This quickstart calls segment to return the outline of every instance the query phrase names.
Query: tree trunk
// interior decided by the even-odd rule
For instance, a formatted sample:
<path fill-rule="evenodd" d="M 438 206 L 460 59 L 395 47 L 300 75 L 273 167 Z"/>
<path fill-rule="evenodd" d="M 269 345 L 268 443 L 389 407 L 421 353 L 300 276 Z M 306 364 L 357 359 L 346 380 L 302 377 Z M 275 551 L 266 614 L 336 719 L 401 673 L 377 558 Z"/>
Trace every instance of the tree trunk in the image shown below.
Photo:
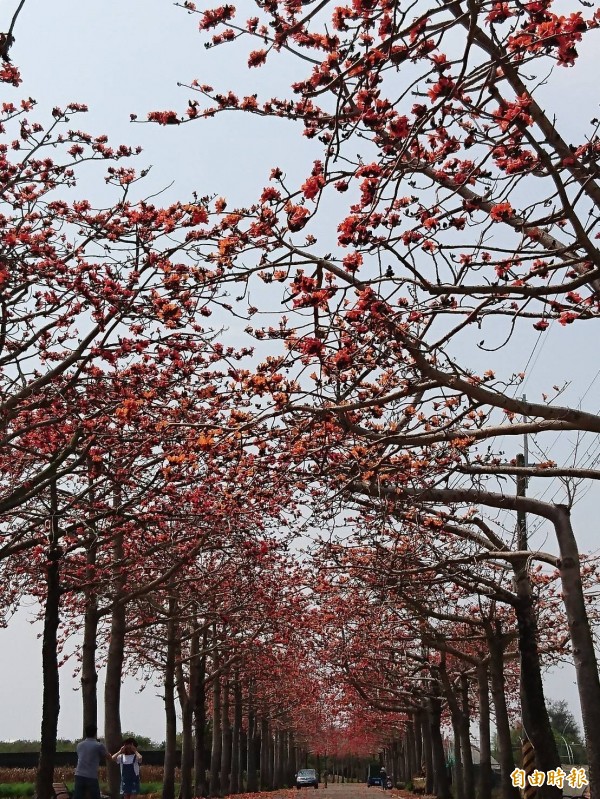
<path fill-rule="evenodd" d="M 295 785 L 295 776 L 297 772 L 296 753 L 296 748 L 294 735 L 291 730 L 288 737 L 288 760 L 287 783 L 290 787 Z"/>
<path fill-rule="evenodd" d="M 223 688 L 222 715 L 222 744 L 221 771 L 220 790 L 223 795 L 228 795 L 230 791 L 231 755 L 232 743 L 232 733 L 229 715 L 230 707 L 229 697 L 230 691 L 229 681 L 226 678 Z"/>
<path fill-rule="evenodd" d="M 561 556 L 559 567 L 564 605 L 566 612 L 573 653 L 589 767 L 590 788 L 592 797 L 600 796 L 600 739 L 598 735 L 600 728 L 600 682 L 594 645 L 582 587 L 579 554 L 570 519 L 570 511 L 566 508 L 560 508 L 560 514 L 555 524 L 555 528 Z"/>
<path fill-rule="evenodd" d="M 244 779 L 244 774 L 247 764 L 247 731 L 241 726 L 240 733 L 240 756 L 238 768 L 238 778 L 239 792 L 242 793 L 246 792 L 246 783 Z"/>
<path fill-rule="evenodd" d="M 426 784 L 425 792 L 429 795 L 433 794 L 434 784 L 433 749 L 430 726 L 427 712 L 424 710 L 419 712 L 422 732 L 423 750 Z"/>
<path fill-rule="evenodd" d="M 408 774 L 410 778 L 418 773 L 416 749 L 412 720 L 410 718 L 406 728 L 406 732 L 407 754 Z"/>
<path fill-rule="evenodd" d="M 256 719 L 255 712 L 250 704 L 248 712 L 247 743 L 247 780 L 246 793 L 254 793 L 258 791 L 257 770 L 257 747 L 256 724 Z"/>
<path fill-rule="evenodd" d="M 409 775 L 412 777 L 420 773 L 423 766 L 423 748 L 422 727 L 418 712 L 416 713 L 412 717 L 415 745 L 416 767 L 414 775 Z"/>
<path fill-rule="evenodd" d="M 213 702 L 212 725 L 212 740 L 210 774 L 209 791 L 209 796 L 213 797 L 218 795 L 220 790 L 219 778 L 220 774 L 222 754 L 221 705 L 221 691 L 220 680 L 218 674 L 219 663 L 216 654 L 213 657 L 213 671 L 215 676 L 213 678 Z"/>
<path fill-rule="evenodd" d="M 531 585 L 528 572 L 527 559 L 514 564 L 515 583 L 518 600 L 515 606 L 518 625 L 521 674 L 521 703 L 524 732 L 535 748 L 536 767 L 545 773 L 560 767 L 560 761 L 545 702 L 538 646 L 538 637 L 537 622 Z M 562 799 L 562 792 L 559 788 L 545 784 L 537 789 L 539 799 Z"/>
<path fill-rule="evenodd" d="M 407 782 L 406 776 L 402 772 L 400 765 L 399 748 L 399 744 L 398 740 L 394 740 L 392 744 L 391 752 L 392 756 L 392 773 L 394 777 L 394 782 Z"/>
<path fill-rule="evenodd" d="M 231 767 L 230 794 L 240 793 L 241 785 L 240 779 L 241 745 L 242 709 L 242 696 L 241 687 L 238 676 L 236 675 L 234 686 L 234 702 L 233 723 L 231 733 Z"/>
<path fill-rule="evenodd" d="M 273 790 L 274 786 L 275 762 L 275 740 L 269 724 L 268 747 L 268 773 L 267 778 L 268 790 Z"/>
<path fill-rule="evenodd" d="M 272 739 L 273 741 L 273 769 L 272 788 L 277 790 L 280 786 L 278 782 L 278 778 L 280 767 L 280 762 L 279 758 L 280 752 L 279 744 L 280 736 L 280 730 L 276 729 L 273 733 Z"/>
<path fill-rule="evenodd" d="M 452 794 L 455 799 L 464 799 L 464 769 L 462 755 L 462 748 L 460 732 L 460 723 L 456 715 L 452 715 L 452 726 L 454 738 L 453 744 L 454 752 L 454 767 L 452 771 L 453 783 Z"/>
<path fill-rule="evenodd" d="M 454 751 L 454 767 L 452 771 L 453 783 L 452 794 L 455 799 L 464 799 L 465 794 L 464 789 L 464 767 L 462 755 L 462 748 L 459 724 L 458 719 L 454 716 L 452 719 L 452 725 L 454 737 L 453 745 Z"/>
<path fill-rule="evenodd" d="M 181 774 L 179 799 L 192 799 L 194 792 L 193 777 L 192 772 L 194 761 L 193 721 L 193 711 L 195 704 L 195 697 L 194 693 L 197 689 L 198 680 L 196 674 L 198 666 L 199 632 L 194 624 L 190 642 L 189 691 L 186 691 L 184 670 L 180 659 L 177 665 L 176 671 L 177 677 L 177 690 L 181 709 L 182 725 Z"/>
<path fill-rule="evenodd" d="M 194 706 L 194 785 L 196 797 L 202 797 L 207 795 L 208 789 L 206 778 L 207 756 L 205 741 L 206 731 L 206 652 L 208 641 L 208 630 L 204 629 L 202 640 L 202 655 L 199 659 L 197 670 L 193 673 L 196 681 L 196 685 L 193 692 L 195 697 Z"/>
<path fill-rule="evenodd" d="M 511 737 L 510 724 L 506 701 L 502 637 L 498 624 L 495 633 L 490 627 L 486 631 L 490 656 L 490 673 L 491 691 L 495 714 L 501 773 L 501 791 L 502 799 L 519 799 L 520 795 L 518 789 L 512 785 L 511 774 L 515 767 Z"/>
<path fill-rule="evenodd" d="M 269 790 L 269 758 L 270 754 L 269 737 L 269 728 L 268 719 L 264 712 L 261 716 L 260 733 L 261 746 L 260 757 L 260 791 L 265 791 Z"/>
<path fill-rule="evenodd" d="M 284 778 L 285 770 L 284 760 L 285 758 L 286 738 L 286 734 L 283 730 L 279 730 L 277 738 L 277 758 L 276 756 L 277 765 L 274 782 L 275 782 L 274 788 L 278 789 L 284 787 L 285 776 Z"/>
<path fill-rule="evenodd" d="M 477 669 L 478 687 L 479 722 L 479 743 L 480 757 L 478 781 L 478 799 L 491 799 L 492 785 L 491 750 L 490 727 L 490 713 L 488 679 L 488 670 L 486 664 L 479 664 Z"/>
<path fill-rule="evenodd" d="M 463 783 L 465 799 L 475 799 L 475 790 L 474 773 L 472 752 L 470 736 L 470 721 L 469 688 L 468 679 L 463 672 L 460 676 L 461 713 L 459 721 L 459 732 L 461 740 L 462 757 L 463 765 Z"/>
<path fill-rule="evenodd" d="M 454 799 L 464 799 L 464 774 L 462 752 L 461 729 L 461 718 L 462 712 L 453 686 L 446 671 L 445 662 L 445 655 L 442 653 L 442 661 L 439 670 L 443 688 L 447 701 L 450 712 L 452 728 L 454 737 L 454 758 L 455 760 L 453 772 L 453 795 Z"/>
<path fill-rule="evenodd" d="M 83 731 L 89 725 L 97 726 L 97 690 L 98 676 L 96 668 L 96 659 L 98 618 L 98 605 L 95 572 L 97 557 L 97 544 L 98 538 L 94 523 L 90 521 L 91 532 L 87 542 L 86 560 L 87 568 L 87 579 L 84 591 L 85 601 L 84 626 L 82 648 L 81 684 L 82 694 L 83 720 Z M 95 492 L 92 484 L 90 484 L 90 508 L 93 516 L 95 501 Z"/>
<path fill-rule="evenodd" d="M 440 799 L 450 799 L 450 790 L 446 766 L 441 729 L 441 700 L 436 696 L 431 696 L 428 701 L 428 718 L 431 742 L 432 746 L 432 755 L 434 775 L 434 793 Z"/>
<path fill-rule="evenodd" d="M 60 530 L 58 514 L 58 499 L 56 481 L 50 484 L 50 501 L 51 517 L 46 569 L 46 590 L 42 647 L 42 666 L 43 688 L 41 733 L 40 752 L 36 775 L 36 796 L 40 799 L 54 799 L 54 792 L 52 787 L 60 705 L 58 657 L 57 653 L 58 645 L 57 636 L 60 617 L 60 559 L 62 552 L 59 545 L 60 537 Z"/>
<path fill-rule="evenodd" d="M 170 597 L 168 609 L 169 616 L 167 624 L 167 648 L 164 678 L 165 732 L 165 748 L 163 776 L 162 799 L 175 799 L 176 740 L 177 731 L 176 722 L 175 691 L 175 682 L 176 662 L 178 638 L 177 633 L 177 622 L 175 617 L 177 604 L 174 597 Z"/>
<path fill-rule="evenodd" d="M 105 736 L 106 746 L 109 752 L 116 752 L 122 741 L 122 733 L 120 713 L 120 700 L 124 658 L 126 623 L 126 605 L 121 601 L 125 588 L 125 580 L 123 563 L 124 551 L 122 530 L 118 529 L 119 519 L 115 514 L 115 531 L 113 531 L 112 558 L 114 573 L 114 588 L 111 622 L 110 638 L 107 656 L 104 698 L 105 710 Z M 120 793 L 120 773 L 118 765 L 109 759 L 107 763 L 107 774 L 110 795 L 117 798 Z M 116 515 L 121 503 L 119 487 L 114 488 L 114 506 Z"/>

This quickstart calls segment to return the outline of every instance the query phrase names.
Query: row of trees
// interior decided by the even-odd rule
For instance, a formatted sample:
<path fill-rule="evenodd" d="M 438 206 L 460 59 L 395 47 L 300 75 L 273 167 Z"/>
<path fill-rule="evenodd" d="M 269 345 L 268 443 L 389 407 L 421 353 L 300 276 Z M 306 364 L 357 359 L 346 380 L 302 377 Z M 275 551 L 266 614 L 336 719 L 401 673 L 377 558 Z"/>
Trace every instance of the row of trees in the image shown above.
<path fill-rule="evenodd" d="M 350 6 L 275 1 L 257 4 L 256 17 L 239 21 L 232 5 L 204 11 L 184 2 L 210 48 L 253 42 L 247 65 L 266 71 L 282 58 L 297 71 L 290 96 L 266 99 L 190 81 L 187 111 L 150 111 L 148 121 L 173 126 L 233 112 L 285 119 L 314 145 L 315 158 L 302 185 L 292 186 L 278 165 L 252 205 L 231 211 L 223 198 L 197 196 L 162 208 L 142 196 L 130 149 L 70 127 L 83 105 L 54 110 L 49 127 L 31 120 L 33 101 L 4 104 L 0 233 L 2 469 L 0 481 L 2 610 L 6 620 L 25 596 L 36 596 L 42 608 L 44 700 L 37 796 L 50 797 L 59 705 L 58 674 L 61 643 L 76 630 L 82 634 L 81 673 L 84 724 L 97 720 L 97 669 L 106 665 L 105 734 L 110 749 L 120 740 L 119 691 L 125 669 L 162 676 L 166 716 L 165 799 L 173 798 L 177 702 L 183 729 L 182 797 L 242 790 L 275 787 L 287 782 L 306 752 L 366 755 L 383 747 L 394 771 L 408 779 L 424 764 L 428 788 L 444 799 L 449 795 L 442 735 L 446 724 L 453 728 L 457 799 L 474 797 L 470 718 L 480 719 L 480 799 L 490 797 L 490 718 L 495 716 L 504 799 L 514 796 L 511 714 L 519 713 L 541 771 L 561 765 L 544 697 L 542 668 L 567 657 L 575 662 L 593 797 L 600 782 L 600 683 L 594 644 L 596 560 L 583 557 L 571 517 L 573 481 L 598 480 L 597 462 L 530 462 L 504 453 L 527 433 L 546 451 L 548 434 L 598 435 L 599 416 L 577 404 L 558 405 L 559 387 L 538 402 L 516 397 L 521 379 L 502 358 L 502 349 L 544 334 L 549 327 L 595 325 L 600 307 L 600 257 L 595 242 L 598 207 L 598 120 L 575 120 L 577 144 L 563 136 L 544 86 L 591 44 L 599 23 L 593 7 L 563 13 L 550 1 L 523 3 L 357 0 Z M 113 204 L 101 209 L 77 195 L 77 176 L 98 161 L 105 163 Z M 531 477 L 566 481 L 565 504 L 525 496 Z M 547 551 L 529 546 L 526 518 L 541 520 L 555 537 Z M 290 554 L 289 545 L 309 528 L 320 530 L 303 564 Z M 19 73 L 8 59 L 8 35 L 2 80 L 18 85 Z M 559 796 L 559 787 L 545 784 L 541 797 Z M 258 312 L 270 315 L 271 324 L 255 325 Z"/>

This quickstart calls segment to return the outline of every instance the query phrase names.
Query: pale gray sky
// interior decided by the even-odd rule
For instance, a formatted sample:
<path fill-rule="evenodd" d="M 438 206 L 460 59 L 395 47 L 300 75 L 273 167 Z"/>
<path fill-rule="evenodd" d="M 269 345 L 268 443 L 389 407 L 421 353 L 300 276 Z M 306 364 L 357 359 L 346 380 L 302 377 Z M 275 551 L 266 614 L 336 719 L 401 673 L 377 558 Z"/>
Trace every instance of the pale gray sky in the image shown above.
<path fill-rule="evenodd" d="M 247 70 L 227 46 L 206 53 L 197 30 L 197 22 L 167 0 L 105 0 L 101 3 L 86 3 L 79 0 L 27 0 L 16 27 L 16 41 L 11 54 L 25 81 L 18 90 L 3 87 L 4 100 L 34 96 L 40 103 L 31 116 L 46 120 L 51 107 L 73 101 L 88 103 L 90 111 L 77 125 L 95 134 L 107 133 L 113 143 L 141 144 L 145 150 L 138 160 L 140 168 L 154 165 L 147 182 L 147 194 L 174 182 L 163 199 L 188 198 L 193 190 L 227 196 L 238 204 L 255 199 L 267 181 L 270 168 L 279 164 L 290 176 L 290 184 L 307 175 L 312 159 L 318 156 L 319 147 L 300 136 L 289 137 L 290 123 L 233 114 L 182 126 L 131 125 L 129 115 L 136 112 L 142 120 L 150 109 L 184 109 L 189 93 L 175 84 L 195 79 L 224 88 L 237 87 L 240 94 L 258 91 L 268 98 L 297 78 L 284 57 L 277 60 L 276 69 Z M 28 610 L 22 610 L 0 634 L 0 739 L 39 737 L 41 694 L 39 625 L 28 624 Z M 590 387 L 583 406 L 589 410 L 600 411 L 600 378 L 592 381 L 600 366 L 596 341 L 586 324 L 564 329 L 555 325 L 545 335 L 531 359 L 532 372 L 524 391 L 535 400 L 556 382 L 572 381 L 564 399 L 574 403 Z M 598 87 L 597 70 L 590 66 L 573 81 L 569 70 L 559 70 L 548 90 L 568 138 L 584 128 L 577 122 L 597 114 Z M 124 726 L 161 741 L 165 735 L 161 701 L 153 685 L 137 695 L 135 682 L 126 681 L 122 717 Z M 71 677 L 72 668 L 68 663 L 62 673 L 62 708 L 59 727 L 60 737 L 76 737 L 80 730 L 80 696 Z M 582 551 L 597 547 L 596 521 L 599 493 L 596 485 L 573 510 Z M 533 331 L 527 340 L 515 340 L 495 360 L 504 373 L 524 370 L 537 338 Z M 547 680 L 549 696 L 568 699 L 577 717 L 579 712 L 573 669 L 556 670 Z M 550 456 L 559 462 L 575 443 L 567 432 L 556 439 Z M 0 0 L 0 29 L 6 29 L 17 0 Z M 106 192 L 100 176 L 88 185 L 82 184 L 81 195 L 96 198 Z M 542 529 L 533 535 L 532 545 L 556 550 L 552 536 Z M 547 484 L 538 479 L 530 485 L 530 494 L 543 493 Z M 553 497 L 559 486 L 555 481 L 544 498 Z M 592 445 L 589 455 L 598 454 L 590 437 L 584 446 Z M 532 448 L 532 459 L 540 455 Z"/>

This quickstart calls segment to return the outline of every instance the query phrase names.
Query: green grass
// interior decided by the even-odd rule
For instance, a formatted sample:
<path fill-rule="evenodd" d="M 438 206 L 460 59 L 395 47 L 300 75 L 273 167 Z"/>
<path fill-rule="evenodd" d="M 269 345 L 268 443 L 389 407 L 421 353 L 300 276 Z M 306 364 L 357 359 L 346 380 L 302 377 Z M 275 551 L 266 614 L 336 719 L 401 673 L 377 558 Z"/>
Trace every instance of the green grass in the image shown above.
<path fill-rule="evenodd" d="M 16 797 L 32 797 L 35 791 L 35 787 L 34 783 L 0 783 L 0 799 L 12 799 Z"/>
<path fill-rule="evenodd" d="M 140 783 L 140 795 L 144 794 L 157 793 L 161 793 L 163 788 L 162 782 L 149 782 L 145 783 Z M 175 785 L 175 791 L 176 795 L 178 794 L 179 786 Z"/>

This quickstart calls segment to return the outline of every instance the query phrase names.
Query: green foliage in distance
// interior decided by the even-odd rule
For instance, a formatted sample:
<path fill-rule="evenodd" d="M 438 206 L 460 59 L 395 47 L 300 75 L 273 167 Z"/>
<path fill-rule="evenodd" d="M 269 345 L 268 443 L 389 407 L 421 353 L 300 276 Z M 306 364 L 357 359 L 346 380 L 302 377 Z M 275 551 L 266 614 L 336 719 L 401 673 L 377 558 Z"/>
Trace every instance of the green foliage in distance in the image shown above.
<path fill-rule="evenodd" d="M 39 752 L 40 748 L 40 741 L 19 739 L 14 741 L 0 741 L 0 753 L 19 752 L 17 753 L 30 752 Z M 150 750 L 159 750 L 163 746 L 153 741 L 147 736 L 142 735 L 129 731 L 123 733 L 123 739 L 131 737 L 135 738 L 138 744 L 138 748 L 145 751 Z M 69 739 L 57 739 L 57 752 L 74 751 L 80 739 L 71 740 Z"/>
<path fill-rule="evenodd" d="M 569 708 L 567 700 L 560 700 L 548 699 L 547 704 L 547 709 L 562 764 L 583 765 L 587 764 L 587 755 L 581 731 L 577 721 Z M 521 764 L 522 733 L 522 727 L 511 728 L 511 739 L 516 764 Z M 492 745 L 492 753 L 494 757 L 498 758 L 498 746 L 497 737 L 495 734 Z"/>

